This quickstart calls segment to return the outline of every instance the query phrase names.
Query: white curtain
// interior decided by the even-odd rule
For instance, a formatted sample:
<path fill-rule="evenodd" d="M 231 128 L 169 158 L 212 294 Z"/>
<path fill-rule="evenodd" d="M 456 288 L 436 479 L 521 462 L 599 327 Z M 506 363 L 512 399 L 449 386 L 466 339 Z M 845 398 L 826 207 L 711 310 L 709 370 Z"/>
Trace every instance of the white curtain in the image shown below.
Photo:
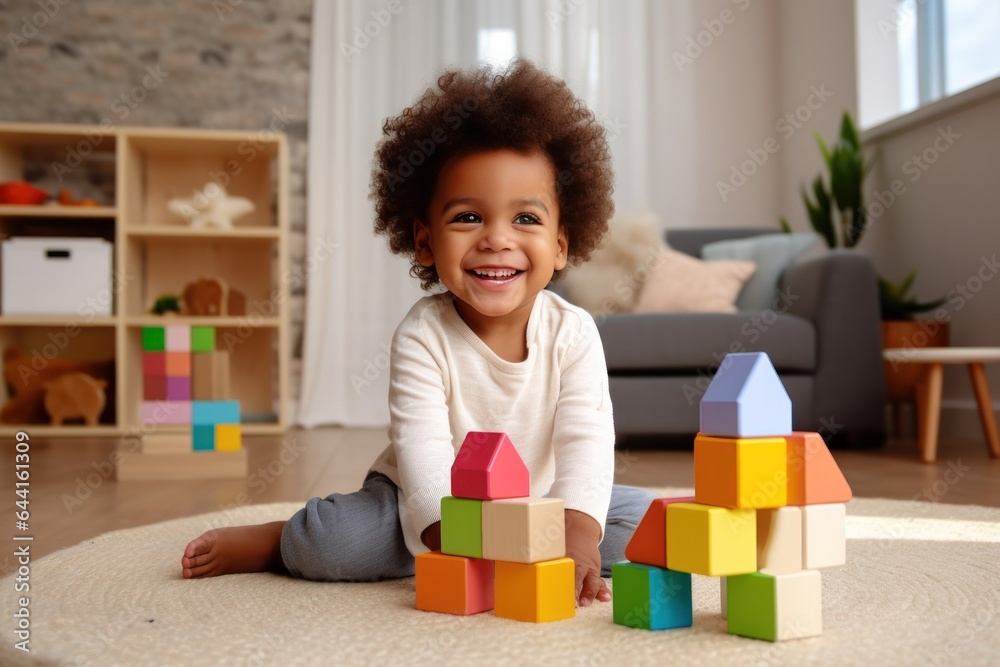
<path fill-rule="evenodd" d="M 672 61 L 668 43 L 677 41 L 676 15 L 687 5 L 646 0 L 354 0 L 318 1 L 314 4 L 309 123 L 308 232 L 310 247 L 322 242 L 335 247 L 330 258 L 310 263 L 298 422 L 305 426 L 334 423 L 350 426 L 387 425 L 388 348 L 395 327 L 421 293 L 406 261 L 387 252 L 385 240 L 372 234 L 373 207 L 367 198 L 371 161 L 384 118 L 398 113 L 434 82 L 443 67 L 471 65 L 482 56 L 505 56 L 504 44 L 513 43 L 516 51 L 564 78 L 608 127 L 616 170 L 616 204 L 619 211 L 662 210 L 683 198 L 689 176 L 685 122 L 689 120 L 682 92 L 687 83 Z M 494 29 L 495 49 L 485 49 Z"/>

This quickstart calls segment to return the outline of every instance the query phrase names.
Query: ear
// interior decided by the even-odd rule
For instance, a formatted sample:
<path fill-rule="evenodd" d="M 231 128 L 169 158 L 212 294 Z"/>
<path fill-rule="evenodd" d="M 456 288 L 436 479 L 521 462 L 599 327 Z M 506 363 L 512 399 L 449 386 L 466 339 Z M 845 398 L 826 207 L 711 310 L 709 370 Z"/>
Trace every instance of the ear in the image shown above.
<path fill-rule="evenodd" d="M 560 226 L 557 238 L 557 243 L 558 249 L 554 266 L 555 270 L 562 270 L 567 265 L 568 259 L 568 234 L 566 229 L 564 226 Z"/>
<path fill-rule="evenodd" d="M 416 217 L 414 220 L 414 254 L 417 261 L 423 266 L 428 267 L 434 265 L 434 258 L 429 225 Z"/>

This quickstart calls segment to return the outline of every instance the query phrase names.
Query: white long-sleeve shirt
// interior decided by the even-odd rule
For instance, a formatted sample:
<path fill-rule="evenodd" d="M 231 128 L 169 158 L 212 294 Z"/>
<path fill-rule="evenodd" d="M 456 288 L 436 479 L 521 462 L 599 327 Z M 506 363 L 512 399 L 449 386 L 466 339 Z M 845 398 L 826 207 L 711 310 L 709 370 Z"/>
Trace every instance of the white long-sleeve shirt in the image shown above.
<path fill-rule="evenodd" d="M 419 539 L 424 529 L 441 518 L 440 499 L 450 494 L 450 468 L 468 431 L 506 432 L 531 473 L 531 496 L 550 496 L 563 499 L 565 508 L 580 511 L 594 518 L 604 531 L 614 473 L 614 430 L 606 364 L 601 340 L 591 315 L 545 289 L 536 298 L 526 327 L 527 359 L 516 363 L 499 358 L 468 326 L 457 313 L 450 293 L 421 298 L 412 308 L 396 330 L 392 341 L 389 391 L 390 445 L 373 464 L 372 470 L 385 474 L 397 485 L 400 519 L 408 549 L 415 555 L 428 550 Z"/>

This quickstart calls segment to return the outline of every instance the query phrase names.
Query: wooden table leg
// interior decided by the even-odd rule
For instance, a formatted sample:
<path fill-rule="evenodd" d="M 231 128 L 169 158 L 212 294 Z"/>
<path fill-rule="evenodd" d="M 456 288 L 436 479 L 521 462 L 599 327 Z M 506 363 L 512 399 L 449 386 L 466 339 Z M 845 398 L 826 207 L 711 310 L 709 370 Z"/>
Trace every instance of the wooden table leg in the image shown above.
<path fill-rule="evenodd" d="M 969 369 L 988 447 L 993 458 L 1000 458 L 1000 436 L 998 432 L 983 363 L 969 363 Z"/>
<path fill-rule="evenodd" d="M 920 392 L 918 422 L 920 426 L 918 442 L 922 460 L 929 463 L 934 462 L 936 458 L 938 440 L 943 374 L 943 365 L 939 363 L 930 363 L 928 367 L 925 379 L 917 390 Z"/>

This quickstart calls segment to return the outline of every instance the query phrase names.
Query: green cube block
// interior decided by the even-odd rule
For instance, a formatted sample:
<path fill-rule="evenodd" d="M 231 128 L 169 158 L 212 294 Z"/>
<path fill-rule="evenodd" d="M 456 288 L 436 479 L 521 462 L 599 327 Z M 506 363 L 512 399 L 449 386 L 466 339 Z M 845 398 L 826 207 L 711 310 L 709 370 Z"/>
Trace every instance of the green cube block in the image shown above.
<path fill-rule="evenodd" d="M 822 609 L 821 578 L 819 572 L 807 570 L 788 574 L 772 575 L 761 572 L 727 577 L 726 586 L 728 633 L 771 641 L 777 641 L 819 635 L 822 631 Z"/>
<path fill-rule="evenodd" d="M 613 565 L 612 572 L 613 600 L 613 620 L 615 624 L 641 629 L 658 630 L 692 626 L 693 613 L 691 575 L 654 566 L 628 562 L 621 562 Z"/>
<path fill-rule="evenodd" d="M 191 326 L 191 352 L 212 352 L 215 348 L 215 327 L 209 326 Z"/>
<path fill-rule="evenodd" d="M 482 500 L 448 497 L 443 497 L 441 503 L 442 514 L 441 531 L 441 552 L 445 554 L 477 558 L 482 558 L 483 548 L 482 525 Z"/>
<path fill-rule="evenodd" d="M 142 341 L 143 351 L 148 352 L 161 352 L 166 350 L 166 335 L 164 327 L 143 327 L 142 332 Z"/>

